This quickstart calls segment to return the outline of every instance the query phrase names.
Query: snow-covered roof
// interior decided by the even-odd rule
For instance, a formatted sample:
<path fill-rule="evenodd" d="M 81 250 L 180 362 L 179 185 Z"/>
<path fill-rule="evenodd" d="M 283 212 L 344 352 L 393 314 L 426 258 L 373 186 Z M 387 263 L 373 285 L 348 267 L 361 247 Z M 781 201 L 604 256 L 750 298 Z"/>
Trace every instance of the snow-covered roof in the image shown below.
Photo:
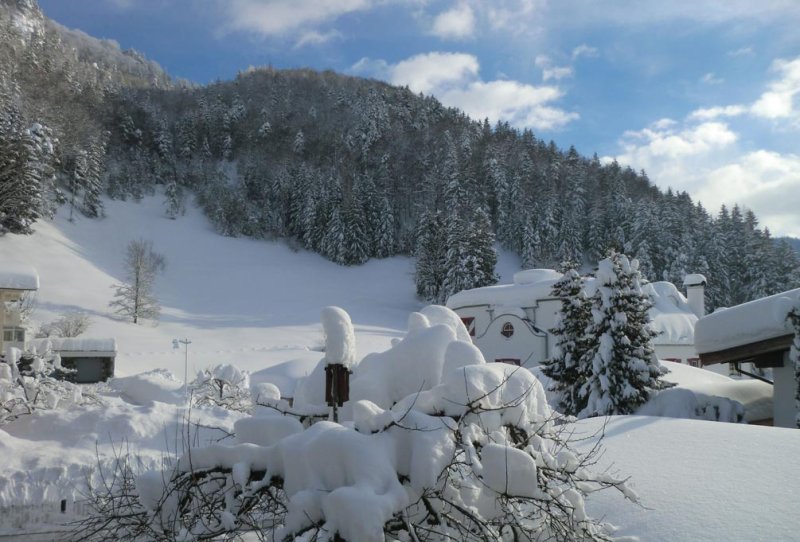
<path fill-rule="evenodd" d="M 713 352 L 792 334 L 793 330 L 786 318 L 792 307 L 800 303 L 800 288 L 724 309 L 720 309 L 700 319 L 696 327 L 696 345 L 698 353 L 703 354 Z"/>
<path fill-rule="evenodd" d="M 701 274 L 687 274 L 684 278 L 683 282 L 683 286 L 687 287 L 694 286 L 703 286 L 707 284 L 707 280 L 705 276 Z"/>
<path fill-rule="evenodd" d="M 115 339 L 78 338 L 44 338 L 42 339 L 36 339 L 30 342 L 31 346 L 35 347 L 37 351 L 47 350 L 49 342 L 49 348 L 56 352 L 62 353 L 69 352 L 91 352 L 114 353 L 118 350 Z"/>
<path fill-rule="evenodd" d="M 498 313 L 512 312 L 521 307 L 533 307 L 544 299 L 553 299 L 551 291 L 554 284 L 562 275 L 556 271 L 536 269 L 517 273 L 514 277 L 514 284 L 498 285 L 466 290 L 455 294 L 447 300 L 447 307 L 455 309 L 471 306 L 489 305 Z M 643 285 L 643 291 L 653 298 L 654 306 L 650 311 L 653 329 L 660 334 L 653 340 L 653 344 L 694 344 L 694 327 L 698 319 L 685 298 L 671 282 L 655 282 Z M 596 279 L 588 278 L 585 283 L 586 296 L 592 296 L 596 289 Z"/>
<path fill-rule="evenodd" d="M 35 269 L 31 266 L 23 264 L 11 263 L 5 263 L 0 266 L 0 289 L 21 290 L 38 290 L 39 286 L 39 277 Z"/>
<path fill-rule="evenodd" d="M 694 344 L 695 338 L 695 326 L 698 320 L 685 298 L 671 282 L 655 282 L 643 285 L 642 290 L 652 298 L 654 305 L 650 310 L 651 327 L 660 334 L 652 340 L 653 344 L 660 345 L 673 344 Z"/>

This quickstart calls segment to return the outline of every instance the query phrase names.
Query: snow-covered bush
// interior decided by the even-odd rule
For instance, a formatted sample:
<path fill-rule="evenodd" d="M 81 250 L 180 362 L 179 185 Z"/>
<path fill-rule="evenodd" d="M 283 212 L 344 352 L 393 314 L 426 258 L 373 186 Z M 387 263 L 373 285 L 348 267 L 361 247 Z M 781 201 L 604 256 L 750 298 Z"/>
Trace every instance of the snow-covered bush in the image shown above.
<path fill-rule="evenodd" d="M 199 371 L 194 381 L 189 384 L 193 406 L 216 406 L 231 410 L 243 412 L 249 412 L 254 408 L 250 390 L 249 374 L 230 364 L 221 364 L 209 369 Z"/>
<path fill-rule="evenodd" d="M 631 500 L 637 500 L 623 480 L 591 469 L 596 450 L 588 455 L 574 451 L 547 403 L 542 385 L 527 369 L 501 364 L 472 363 L 483 360 L 446 325 L 424 325 L 427 319 L 418 314 L 407 337 L 394 346 L 369 371 L 392 379 L 398 367 L 416 368 L 417 355 L 426 353 L 408 344 L 435 348 L 443 362 L 436 364 L 435 380 L 421 392 L 419 387 L 387 408 L 366 399 L 350 401 L 350 419 L 342 425 L 324 420 L 306 427 L 290 416 L 269 416 L 240 420 L 235 426 L 236 444 L 190 449 L 166 470 L 139 474 L 123 469 L 94 492 L 95 515 L 78 526 L 81 539 L 122 540 L 209 540 L 249 530 L 263 540 L 346 540 L 350 542 L 393 540 L 425 541 L 544 540 L 609 540 L 608 527 L 586 515 L 584 499 L 597 489 L 614 488 Z"/>
<path fill-rule="evenodd" d="M 79 386 L 65 380 L 73 371 L 61 367 L 60 355 L 52 353 L 49 349 L 38 355 L 36 351 L 23 352 L 15 348 L 9 348 L 0 364 L 0 426 L 22 416 L 31 414 L 36 411 L 67 407 L 96 401 L 95 397 L 89 394 L 84 394 Z"/>
<path fill-rule="evenodd" d="M 88 314 L 80 312 L 71 312 L 63 314 L 57 319 L 49 323 L 42 325 L 36 335 L 43 338 L 52 337 L 59 337 L 68 338 L 77 337 L 89 329 L 92 320 Z"/>

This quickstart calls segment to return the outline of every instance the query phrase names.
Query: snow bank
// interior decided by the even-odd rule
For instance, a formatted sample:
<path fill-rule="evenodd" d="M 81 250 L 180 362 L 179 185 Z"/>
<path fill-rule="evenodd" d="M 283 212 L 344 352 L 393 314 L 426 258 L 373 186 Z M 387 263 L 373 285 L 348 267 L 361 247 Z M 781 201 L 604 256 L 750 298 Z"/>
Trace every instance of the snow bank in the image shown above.
<path fill-rule="evenodd" d="M 151 405 L 154 401 L 176 405 L 185 403 L 186 398 L 183 392 L 184 383 L 167 370 L 154 370 L 142 374 L 126 377 L 114 378 L 109 381 L 109 387 L 123 395 L 128 401 L 140 405 Z"/>
<path fill-rule="evenodd" d="M 5 261 L 0 268 L 0 289 L 23 290 L 39 290 L 39 277 L 35 269 L 31 266 L 23 264 Z"/>
<path fill-rule="evenodd" d="M 441 324 L 446 325 L 452 329 L 456 334 L 457 340 L 462 341 L 467 343 L 471 343 L 471 338 L 467 329 L 460 317 L 452 310 L 447 307 L 440 305 L 428 305 L 418 312 L 427 318 L 428 323 L 432 325 Z"/>
<path fill-rule="evenodd" d="M 445 364 L 445 355 L 450 343 L 458 340 L 456 334 L 450 326 L 439 324 L 410 330 L 405 337 L 387 351 L 369 354 L 361 361 L 351 381 L 350 394 L 351 401 L 368 400 L 384 408 L 389 408 L 396 402 L 413 393 L 431 388 L 439 383 Z"/>
<path fill-rule="evenodd" d="M 531 372 L 524 368 L 501 363 L 466 366 L 444 375 L 440 384 L 432 389 L 409 395 L 393 407 L 394 411 L 401 412 L 413 409 L 432 415 L 439 414 L 459 418 L 464 416 L 477 417 L 482 427 L 488 432 L 506 425 L 523 428 L 547 422 L 553 414 L 541 384 Z"/>
<path fill-rule="evenodd" d="M 702 354 L 726 349 L 792 334 L 793 330 L 787 319 L 789 311 L 800 302 L 800 289 L 792 290 L 725 309 L 719 309 L 698 321 L 695 332 L 695 343 L 698 352 Z"/>
<path fill-rule="evenodd" d="M 734 379 L 727 376 L 703 369 L 679 363 L 661 360 L 661 364 L 670 371 L 662 377 L 665 381 L 675 383 L 678 389 L 684 389 L 696 393 L 699 402 L 705 397 L 725 398 L 741 404 L 744 408 L 744 420 L 749 422 L 773 418 L 773 387 L 767 383 L 752 379 Z"/>
<path fill-rule="evenodd" d="M 797 511 L 800 507 L 800 495 L 796 481 L 800 475 L 800 439 L 796 430 L 749 425 L 639 416 L 616 416 L 608 419 L 587 419 L 572 425 L 577 437 L 596 435 L 576 445 L 580 451 L 588 451 L 602 435 L 603 455 L 597 467 L 623 471 L 641 498 L 642 507 L 631 506 L 612 492 L 600 492 L 587 506 L 588 513 L 619 526 L 614 536 L 650 542 L 697 541 L 709 542 L 798 540 Z"/>
<path fill-rule="evenodd" d="M 711 396 L 682 388 L 669 388 L 655 393 L 650 400 L 636 411 L 636 415 L 649 416 L 657 416 L 737 423 L 744 420 L 745 412 L 745 407 L 737 401 L 725 397 Z"/>

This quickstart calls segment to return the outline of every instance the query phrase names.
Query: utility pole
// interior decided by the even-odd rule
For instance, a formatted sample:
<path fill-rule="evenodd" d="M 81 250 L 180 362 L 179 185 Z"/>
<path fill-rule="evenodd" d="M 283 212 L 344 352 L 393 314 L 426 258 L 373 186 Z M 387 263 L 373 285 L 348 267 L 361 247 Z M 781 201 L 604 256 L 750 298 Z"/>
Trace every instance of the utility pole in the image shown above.
<path fill-rule="evenodd" d="M 185 349 L 185 360 L 184 383 L 184 395 L 188 403 L 188 345 L 192 342 L 187 338 L 182 339 L 173 339 L 173 348 L 178 349 L 180 348 L 179 344 L 183 344 Z"/>

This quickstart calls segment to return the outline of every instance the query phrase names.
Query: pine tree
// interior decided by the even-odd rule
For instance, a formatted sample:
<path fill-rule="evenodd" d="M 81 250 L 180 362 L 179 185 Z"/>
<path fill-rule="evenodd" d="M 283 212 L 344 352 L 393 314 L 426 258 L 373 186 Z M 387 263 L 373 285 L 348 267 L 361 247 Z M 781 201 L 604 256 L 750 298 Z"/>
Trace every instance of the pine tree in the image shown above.
<path fill-rule="evenodd" d="M 580 363 L 586 354 L 589 344 L 586 332 L 591 322 L 591 304 L 584 291 L 584 280 L 578 272 L 576 263 L 563 263 L 563 275 L 553 286 L 551 296 L 561 299 L 561 308 L 556 327 L 549 331 L 556 337 L 552 358 L 541 363 L 542 372 L 551 380 L 550 390 L 558 393 L 558 402 L 561 412 L 574 417 L 587 406 L 578 393 L 587 381 L 587 375 Z"/>
<path fill-rule="evenodd" d="M 24 120 L 20 111 L 10 98 L 2 93 L 0 99 L 7 100 L 0 110 L 0 234 L 8 231 L 14 233 L 30 233 L 32 224 L 40 217 L 41 199 L 41 184 L 40 169 L 35 162 L 35 140 L 30 136 L 30 132 L 24 129 Z"/>
<path fill-rule="evenodd" d="M 371 239 L 365 228 L 365 220 L 360 208 L 351 199 L 345 204 L 342 216 L 343 237 L 342 248 L 342 263 L 346 265 L 359 265 L 367 261 L 369 258 L 370 243 Z"/>
<path fill-rule="evenodd" d="M 637 260 L 629 261 L 625 255 L 613 252 L 610 256 L 599 263 L 596 279 L 599 285 L 592 299 L 592 322 L 587 331 L 590 345 L 580 363 L 580 370 L 587 375 L 587 381 L 579 390 L 577 402 L 585 407 L 577 414 L 581 417 L 617 414 L 631 414 L 649 399 L 652 392 L 666 386 L 659 378 L 665 372 L 655 357 L 651 341 L 656 334 L 649 326 L 648 310 L 653 306 L 650 298 L 642 292 Z"/>
<path fill-rule="evenodd" d="M 446 240 L 444 235 L 443 218 L 440 211 L 425 210 L 422 215 L 416 230 L 415 255 L 416 260 L 415 269 L 415 280 L 417 296 L 427 301 L 438 301 L 441 296 L 441 292 L 445 277 L 447 250 Z"/>

